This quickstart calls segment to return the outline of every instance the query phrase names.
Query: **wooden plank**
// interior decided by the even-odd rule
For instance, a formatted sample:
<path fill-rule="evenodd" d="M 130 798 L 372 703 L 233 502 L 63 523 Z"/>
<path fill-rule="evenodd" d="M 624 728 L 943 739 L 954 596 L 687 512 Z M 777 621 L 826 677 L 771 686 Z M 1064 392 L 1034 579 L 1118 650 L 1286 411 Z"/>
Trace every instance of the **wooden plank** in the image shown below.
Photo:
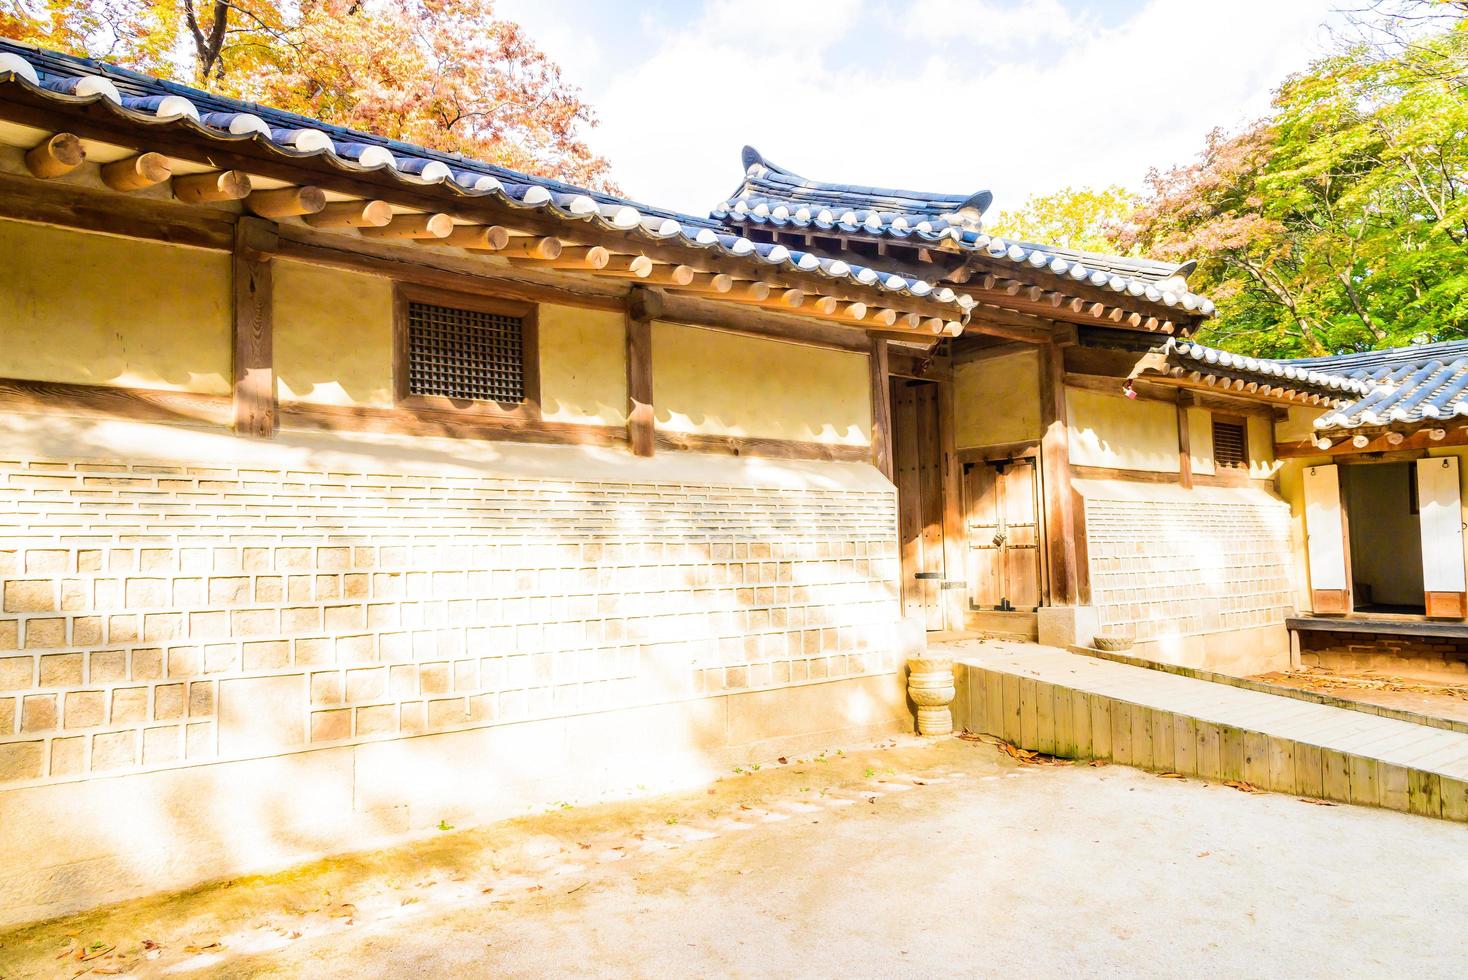
<path fill-rule="evenodd" d="M 998 671 L 986 671 L 984 687 L 985 699 L 988 706 L 986 716 L 989 727 L 984 729 L 984 733 L 1002 735 L 1004 730 L 1004 710 L 1003 677 Z"/>
<path fill-rule="evenodd" d="M 1417 769 L 1408 769 L 1408 811 L 1414 814 L 1438 818 L 1442 817 L 1441 777 L 1437 774 Z"/>
<path fill-rule="evenodd" d="M 1119 764 L 1130 765 L 1134 764 L 1135 754 L 1131 730 L 1133 704 L 1113 700 L 1110 711 L 1112 760 Z"/>
<path fill-rule="evenodd" d="M 1324 765 L 1322 749 L 1309 744 L 1295 743 L 1294 749 L 1295 763 L 1295 792 L 1311 798 L 1324 798 Z"/>
<path fill-rule="evenodd" d="M 798 459 L 843 462 L 868 462 L 868 447 L 791 440 L 655 431 L 653 442 L 657 450 L 679 451 L 742 457 L 746 456 L 773 459 Z"/>
<path fill-rule="evenodd" d="M 627 434 L 624 426 L 552 422 L 514 417 L 499 418 L 475 413 L 459 413 L 410 408 L 371 408 L 295 403 L 286 403 L 279 406 L 279 428 L 318 431 L 363 432 L 440 438 L 594 446 L 625 446 Z"/>
<path fill-rule="evenodd" d="M 1038 682 L 1032 678 L 1021 676 L 1019 687 L 1020 709 L 1020 740 L 1017 744 L 1021 747 L 1034 750 L 1038 743 L 1039 714 L 1038 695 Z"/>
<path fill-rule="evenodd" d="M 0 409 L 10 412 L 40 413 L 105 418 L 117 417 L 137 421 L 202 423 L 219 426 L 230 426 L 234 420 L 231 396 L 195 394 L 154 389 L 69 384 L 0 378 Z"/>
<path fill-rule="evenodd" d="M 1443 818 L 1468 823 L 1468 781 L 1444 777 L 1440 779 L 1441 805 L 1441 814 Z"/>
<path fill-rule="evenodd" d="M 273 223 L 250 217 L 241 217 L 236 225 L 231 268 L 232 274 L 233 413 L 235 433 L 264 438 L 274 434 L 277 422 L 276 386 L 273 365 L 273 282 L 271 256 L 277 241 Z"/>
<path fill-rule="evenodd" d="M 1401 766 L 1380 765 L 1378 770 L 1380 806 L 1404 812 L 1410 812 L 1410 787 L 1409 770 Z"/>
<path fill-rule="evenodd" d="M 1154 769 L 1152 720 L 1154 712 L 1150 707 L 1133 704 L 1130 711 L 1131 720 L 1132 754 L 1131 764 L 1139 768 Z"/>
<path fill-rule="evenodd" d="M 1269 776 L 1267 785 L 1269 789 L 1279 792 L 1289 793 L 1296 792 L 1297 782 L 1295 755 L 1295 744 L 1287 739 L 1272 736 L 1268 741 L 1269 762 L 1268 767 Z"/>
<path fill-rule="evenodd" d="M 1322 798 L 1342 802 L 1349 802 L 1351 798 L 1349 760 L 1345 754 L 1323 747 L 1320 752 L 1322 763 Z"/>
<path fill-rule="evenodd" d="M 1243 738 L 1244 749 L 1243 772 L 1243 779 L 1254 786 L 1262 788 L 1269 786 L 1270 776 L 1270 759 L 1269 744 L 1271 740 L 1268 735 L 1253 731 L 1246 731 Z"/>
<path fill-rule="evenodd" d="M 1187 714 L 1174 714 L 1172 725 L 1174 748 L 1174 770 L 1185 776 L 1196 776 L 1198 772 L 1198 728 L 1196 719 Z"/>
<path fill-rule="evenodd" d="M 1173 713 L 1164 709 L 1154 709 L 1149 712 L 1151 718 L 1153 767 L 1160 772 L 1176 772 L 1176 746 Z"/>
<path fill-rule="evenodd" d="M 1038 680 L 1035 684 L 1035 692 L 1037 721 L 1035 750 L 1045 754 L 1055 755 L 1056 739 L 1055 686 Z"/>
<path fill-rule="evenodd" d="M 66 183 L 52 183 L 11 174 L 0 174 L 0 217 L 150 241 L 228 252 L 234 247 L 234 221 L 227 212 L 193 207 L 175 202 L 127 195 Z"/>
<path fill-rule="evenodd" d="M 1022 744 L 1021 703 L 1021 679 L 1016 675 L 1006 673 L 1003 678 L 1003 731 L 1000 733 L 1005 740 L 1017 745 Z"/>
<path fill-rule="evenodd" d="M 1220 761 L 1220 776 L 1224 781 L 1243 780 L 1245 755 L 1244 732 L 1240 729 L 1230 725 L 1219 725 L 1221 750 Z"/>
<path fill-rule="evenodd" d="M 1075 758 L 1086 759 L 1095 757 L 1092 730 L 1093 711 L 1091 703 L 1092 695 L 1080 690 L 1072 690 L 1071 695 L 1071 704 L 1073 719 L 1072 729 L 1075 747 Z"/>
<path fill-rule="evenodd" d="M 889 356 L 887 340 L 873 339 L 871 343 L 869 354 L 869 369 L 872 428 L 871 455 L 872 463 L 889 481 L 893 481 L 893 423 L 889 376 Z"/>
<path fill-rule="evenodd" d="M 1373 758 L 1349 753 L 1346 758 L 1349 772 L 1351 802 L 1362 805 L 1376 806 L 1380 804 L 1380 788 L 1379 761 Z"/>
<path fill-rule="evenodd" d="M 1111 760 L 1114 758 L 1112 736 L 1112 712 L 1113 700 L 1101 694 L 1093 694 L 1089 696 L 1091 715 L 1092 758 Z"/>
<path fill-rule="evenodd" d="M 1054 705 L 1053 712 L 1055 733 L 1053 752 L 1056 756 L 1063 758 L 1077 758 L 1077 751 L 1074 727 L 1074 703 L 1076 692 L 1064 685 L 1055 685 L 1053 689 L 1054 695 Z"/>
<path fill-rule="evenodd" d="M 1224 778 L 1224 771 L 1222 755 L 1222 730 L 1219 726 L 1209 722 L 1198 721 L 1197 726 L 1197 775 L 1203 779 L 1218 780 Z"/>

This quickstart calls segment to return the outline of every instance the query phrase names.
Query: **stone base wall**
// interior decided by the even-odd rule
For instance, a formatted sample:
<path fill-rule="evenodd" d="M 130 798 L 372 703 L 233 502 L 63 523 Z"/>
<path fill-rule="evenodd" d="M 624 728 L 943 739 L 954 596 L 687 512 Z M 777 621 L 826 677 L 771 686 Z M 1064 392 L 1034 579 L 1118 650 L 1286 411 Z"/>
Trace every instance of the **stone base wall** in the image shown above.
<path fill-rule="evenodd" d="M 1365 633 L 1309 632 L 1300 632 L 1300 662 L 1304 666 L 1356 672 L 1368 670 L 1384 676 L 1399 675 L 1419 676 L 1461 684 L 1468 680 L 1468 640 L 1440 637 L 1394 636 Z"/>
<path fill-rule="evenodd" d="M 66 885 L 82 862 L 118 877 L 126 894 L 180 885 L 430 826 L 450 810 L 464 820 L 605 782 L 578 760 L 607 770 L 624 744 L 638 749 L 655 777 L 659 744 L 713 759 L 779 738 L 894 728 L 903 723 L 894 491 L 868 467 L 672 455 L 644 461 L 602 450 L 286 435 L 269 444 L 176 427 L 12 419 L 0 448 L 0 827 L 0 923 L 124 895 Z M 171 857 L 155 875 L 134 857 L 196 838 L 229 840 L 220 864 Z M 29 827 L 75 805 L 98 820 L 38 847 Z M 613 728 L 654 709 L 662 738 L 607 738 Z M 767 719 L 757 706 L 780 694 L 797 716 Z M 545 756 L 535 732 L 553 732 L 560 748 Z"/>
<path fill-rule="evenodd" d="M 1093 603 L 1101 629 L 1129 634 L 1158 658 L 1189 665 L 1223 667 L 1234 660 L 1251 668 L 1260 660 L 1288 657 L 1288 638 L 1281 625 L 1294 608 L 1288 505 L 1263 489 L 1202 487 L 1185 490 L 1174 485 L 1091 481 L 1079 481 L 1084 487 L 1087 546 Z M 1219 645 L 1224 636 L 1241 645 L 1238 657 Z M 1207 653 L 1202 638 L 1218 638 Z"/>

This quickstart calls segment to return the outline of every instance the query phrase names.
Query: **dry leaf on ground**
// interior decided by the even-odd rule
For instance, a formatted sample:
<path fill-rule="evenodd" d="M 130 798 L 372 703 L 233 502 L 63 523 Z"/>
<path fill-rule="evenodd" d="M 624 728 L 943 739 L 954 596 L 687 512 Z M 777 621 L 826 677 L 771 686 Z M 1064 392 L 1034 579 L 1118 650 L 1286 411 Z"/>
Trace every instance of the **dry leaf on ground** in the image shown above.
<path fill-rule="evenodd" d="M 1245 781 L 1237 780 L 1227 780 L 1223 785 L 1245 793 L 1255 793 L 1259 792 L 1258 788 L 1252 784 Z"/>

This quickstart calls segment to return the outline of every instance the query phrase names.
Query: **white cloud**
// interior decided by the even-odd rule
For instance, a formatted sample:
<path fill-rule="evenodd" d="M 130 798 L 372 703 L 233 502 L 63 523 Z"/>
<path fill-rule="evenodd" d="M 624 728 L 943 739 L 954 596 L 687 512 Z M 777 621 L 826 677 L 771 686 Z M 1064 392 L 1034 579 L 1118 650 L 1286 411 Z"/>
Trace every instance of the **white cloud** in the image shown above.
<path fill-rule="evenodd" d="M 624 37 L 601 38 L 595 82 L 568 63 L 571 78 L 586 78 L 586 94 L 603 119 L 591 142 L 612 160 L 615 176 L 629 196 L 701 214 L 739 183 L 738 148 L 748 142 L 782 165 L 816 179 L 960 192 L 992 189 L 999 208 L 1019 206 L 1027 196 L 1068 185 L 1139 184 L 1147 168 L 1182 162 L 1196 154 L 1209 128 L 1236 125 L 1266 111 L 1272 86 L 1322 52 L 1319 24 L 1330 16 L 1333 0 L 1234 0 L 1226 5 L 1188 0 L 1151 0 L 1124 20 L 1107 26 L 1049 0 L 1018 7 L 995 0 L 920 0 L 900 7 L 877 0 L 814 4 L 790 0 L 712 0 L 681 24 L 639 24 Z M 527 25 L 552 55 L 565 62 L 571 54 L 526 17 Z"/>

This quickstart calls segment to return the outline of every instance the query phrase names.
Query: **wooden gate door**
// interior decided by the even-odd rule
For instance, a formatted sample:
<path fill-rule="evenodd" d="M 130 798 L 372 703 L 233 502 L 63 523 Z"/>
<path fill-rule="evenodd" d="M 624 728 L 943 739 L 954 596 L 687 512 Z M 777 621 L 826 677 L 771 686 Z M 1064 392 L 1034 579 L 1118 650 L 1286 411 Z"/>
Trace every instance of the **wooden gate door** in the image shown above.
<path fill-rule="evenodd" d="M 945 575 L 938 384 L 894 379 L 892 383 L 894 478 L 898 493 L 903 615 L 923 618 L 929 630 L 945 629 L 942 588 Z"/>
<path fill-rule="evenodd" d="M 1033 459 L 1022 458 L 1013 460 L 975 462 L 964 464 L 967 539 L 969 552 L 970 607 L 974 609 L 1034 609 L 1040 601 L 1040 570 L 1036 472 Z"/>

